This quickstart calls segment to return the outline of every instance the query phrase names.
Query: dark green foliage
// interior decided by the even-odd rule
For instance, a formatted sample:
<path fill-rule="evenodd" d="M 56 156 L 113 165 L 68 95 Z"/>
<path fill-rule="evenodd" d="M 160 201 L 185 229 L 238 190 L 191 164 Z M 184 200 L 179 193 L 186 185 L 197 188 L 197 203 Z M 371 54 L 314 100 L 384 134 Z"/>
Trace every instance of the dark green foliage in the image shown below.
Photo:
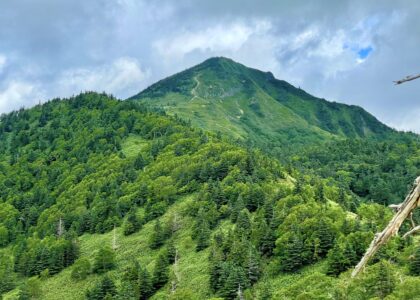
<path fill-rule="evenodd" d="M 224 297 L 228 299 L 235 299 L 238 295 L 238 291 L 246 289 L 249 285 L 249 281 L 243 268 L 228 264 L 225 264 L 224 267 L 225 267 L 224 271 L 226 280 L 221 290 L 220 289 L 220 294 Z"/>
<path fill-rule="evenodd" d="M 374 283 L 372 287 L 375 292 L 376 296 L 377 296 L 381 299 L 383 299 L 393 291 L 395 287 L 396 283 L 396 281 L 393 272 L 390 268 L 385 262 L 381 261 L 379 264 L 379 269 L 378 267 L 377 273 L 374 278 Z"/>
<path fill-rule="evenodd" d="M 123 234 L 125 235 L 129 235 L 137 231 L 141 228 L 141 222 L 136 215 L 135 209 L 134 211 L 133 209 L 129 211 L 123 224 Z"/>
<path fill-rule="evenodd" d="M 139 273 L 139 277 L 138 281 L 139 287 L 139 299 L 144 300 L 149 298 L 153 291 L 153 284 L 152 279 L 149 273 L 146 268 L 140 268 Z"/>
<path fill-rule="evenodd" d="M 95 300 L 110 299 L 117 294 L 117 292 L 116 287 L 114 282 L 111 278 L 106 275 L 105 275 L 94 287 L 86 292 L 86 299 L 91 300 Z"/>
<path fill-rule="evenodd" d="M 14 272 L 14 268 L 13 261 L 12 257 L 0 254 L 0 295 L 3 293 L 8 291 L 14 288 L 16 283 L 16 275 Z"/>
<path fill-rule="evenodd" d="M 156 260 L 153 275 L 153 287 L 156 291 L 157 290 L 164 286 L 167 282 L 169 277 L 168 262 L 166 255 L 162 254 L 160 254 Z"/>
<path fill-rule="evenodd" d="M 207 220 L 203 219 L 199 220 L 196 229 L 195 228 L 196 233 L 196 237 L 197 243 L 196 250 L 199 251 L 203 250 L 209 246 L 210 240 L 210 236 L 211 232 Z"/>
<path fill-rule="evenodd" d="M 63 239 L 64 238 L 57 239 L 54 237 L 47 237 L 42 240 L 35 238 L 30 238 L 27 242 L 16 249 L 15 258 L 16 270 L 24 275 L 31 275 L 40 274 L 43 270 L 48 269 L 50 274 L 55 274 L 64 268 L 72 264 L 78 255 L 78 248 L 76 242 Z"/>
<path fill-rule="evenodd" d="M 177 254 L 177 250 L 175 245 L 174 240 L 172 237 L 167 243 L 166 250 L 167 259 L 169 263 L 169 264 L 173 264 L 175 261 L 176 256 Z"/>
<path fill-rule="evenodd" d="M 154 226 L 152 236 L 151 234 L 149 245 L 150 243 L 150 248 L 155 249 L 157 249 L 161 247 L 164 243 L 166 238 L 166 234 L 165 231 L 162 226 L 159 219 L 157 219 Z"/>
<path fill-rule="evenodd" d="M 95 256 L 93 267 L 93 272 L 101 274 L 106 272 L 114 268 L 115 266 L 115 254 L 113 250 L 109 247 L 103 247 L 98 250 L 98 251 Z"/>
<path fill-rule="evenodd" d="M 335 276 L 337 276 L 342 272 L 348 269 L 351 265 L 349 257 L 345 255 L 350 253 L 343 253 L 345 252 L 342 248 L 342 247 L 339 243 L 335 243 L 337 244 L 329 251 L 328 256 L 328 265 L 327 274 Z"/>
<path fill-rule="evenodd" d="M 414 254 L 413 253 L 409 266 L 411 276 L 412 275 L 416 276 L 420 276 L 420 246 L 417 246 L 415 249 Z"/>
<path fill-rule="evenodd" d="M 317 185 L 315 191 L 315 200 L 321 203 L 325 203 L 326 201 L 325 195 L 324 192 L 324 187 L 322 183 L 321 183 Z"/>
<path fill-rule="evenodd" d="M 300 268 L 304 263 L 302 254 L 304 247 L 301 237 L 298 233 L 293 233 L 289 240 L 282 251 L 280 258 L 280 270 L 287 272 L 291 272 L 296 270 Z"/>

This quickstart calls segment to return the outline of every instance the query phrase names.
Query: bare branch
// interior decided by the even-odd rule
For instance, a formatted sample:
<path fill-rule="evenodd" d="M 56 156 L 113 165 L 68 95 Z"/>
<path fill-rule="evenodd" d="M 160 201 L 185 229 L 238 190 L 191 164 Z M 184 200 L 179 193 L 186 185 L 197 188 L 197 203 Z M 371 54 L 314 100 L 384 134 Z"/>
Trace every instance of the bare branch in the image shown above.
<path fill-rule="evenodd" d="M 354 277 L 365 267 L 368 262 L 375 254 L 380 248 L 384 244 L 393 236 L 397 234 L 402 224 L 406 218 L 410 216 L 411 212 L 415 209 L 420 205 L 420 176 L 415 181 L 413 186 L 410 192 L 405 199 L 392 219 L 384 230 L 380 233 L 375 234 L 375 236 L 365 254 L 355 268 L 352 273 L 352 277 Z"/>
<path fill-rule="evenodd" d="M 419 78 L 420 78 L 420 74 L 416 74 L 418 75 L 413 75 L 407 76 L 404 78 L 400 80 L 394 81 L 393 81 L 396 85 L 409 81 Z"/>
<path fill-rule="evenodd" d="M 403 235 L 403 238 L 409 237 L 408 236 L 413 234 L 419 231 L 420 231 L 420 225 L 418 226 L 417 226 L 413 228 L 409 231 Z"/>

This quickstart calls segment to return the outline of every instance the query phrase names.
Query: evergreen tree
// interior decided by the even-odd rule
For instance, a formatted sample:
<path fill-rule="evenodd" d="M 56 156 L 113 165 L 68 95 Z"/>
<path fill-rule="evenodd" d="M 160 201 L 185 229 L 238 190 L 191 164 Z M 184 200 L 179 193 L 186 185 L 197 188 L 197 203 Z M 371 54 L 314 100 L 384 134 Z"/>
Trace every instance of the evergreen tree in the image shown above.
<path fill-rule="evenodd" d="M 172 237 L 168 242 L 166 247 L 166 251 L 167 259 L 169 263 L 169 264 L 173 264 L 175 262 L 175 258 L 176 256 L 177 250 L 175 246 L 174 240 Z"/>
<path fill-rule="evenodd" d="M 420 246 L 419 246 L 415 248 L 415 250 L 414 255 L 413 255 L 409 265 L 410 274 L 414 276 L 420 276 Z"/>
<path fill-rule="evenodd" d="M 150 275 L 146 268 L 140 268 L 139 273 L 138 285 L 139 287 L 139 299 L 141 300 L 145 300 L 149 298 L 152 294 L 153 290 L 152 280 Z"/>
<path fill-rule="evenodd" d="M 0 254 L 0 295 L 5 292 L 9 291 L 15 287 L 16 280 L 16 276 L 13 269 L 14 269 L 13 259 L 11 257 L 5 256 L 4 256 Z"/>
<path fill-rule="evenodd" d="M 261 246 L 260 244 L 261 252 L 262 254 L 268 257 L 272 255 L 275 245 L 276 237 L 273 229 L 264 222 L 263 225 L 265 229 L 265 230 L 262 231 L 263 235 L 261 239 Z"/>
<path fill-rule="evenodd" d="M 339 243 L 336 243 L 334 247 L 330 250 L 328 254 L 327 265 L 327 274 L 330 275 L 337 276 L 342 272 L 346 270 L 349 266 L 349 262 L 348 258 L 344 255 L 343 251 Z"/>
<path fill-rule="evenodd" d="M 245 290 L 249 286 L 249 282 L 243 268 L 230 264 L 228 266 L 226 271 L 227 273 L 226 282 L 225 280 L 224 285 L 221 291 L 221 295 L 228 299 L 235 299 L 238 294 L 238 290 Z"/>
<path fill-rule="evenodd" d="M 334 233 L 332 228 L 323 217 L 319 222 L 318 229 L 316 232 L 316 237 L 319 241 L 319 242 L 316 253 L 318 257 L 323 257 L 327 254 L 329 249 L 331 249 L 334 243 Z"/>
<path fill-rule="evenodd" d="M 165 240 L 165 233 L 162 227 L 159 219 L 157 219 L 154 226 L 152 236 L 151 234 L 150 243 L 150 248 L 152 249 L 156 249 L 160 248 L 163 244 Z"/>
<path fill-rule="evenodd" d="M 375 277 L 373 288 L 375 291 L 376 297 L 377 295 L 380 299 L 384 299 L 387 295 L 391 294 L 394 289 L 396 284 L 394 275 L 392 271 L 386 262 L 382 261 L 379 263 L 379 267 L 377 273 Z"/>
<path fill-rule="evenodd" d="M 197 230 L 197 236 L 196 238 L 197 242 L 196 251 L 200 251 L 203 250 L 209 246 L 211 232 L 209 226 L 208 221 L 204 219 L 200 219 L 198 222 L 196 232 Z"/>
<path fill-rule="evenodd" d="M 135 211 L 135 209 L 132 209 L 128 212 L 127 217 L 123 224 L 123 234 L 126 236 L 131 234 L 137 231 L 141 228 L 141 222 L 139 221 Z"/>
<path fill-rule="evenodd" d="M 253 249 L 251 247 L 248 252 L 247 263 L 247 273 L 248 279 L 251 285 L 252 285 L 258 281 L 260 274 L 260 266 L 258 253 Z"/>
<path fill-rule="evenodd" d="M 107 247 L 104 247 L 100 248 L 95 257 L 94 263 L 93 266 L 93 272 L 98 273 L 104 273 L 114 268 L 115 266 L 115 254 L 113 250 L 111 248 Z"/>
<path fill-rule="evenodd" d="M 236 229 L 239 235 L 243 235 L 244 234 L 248 236 L 250 234 L 251 224 L 249 216 L 249 213 L 247 209 L 243 209 L 239 214 L 236 224 Z"/>
<path fill-rule="evenodd" d="M 302 252 L 303 250 L 303 243 L 300 236 L 294 233 L 289 239 L 288 243 L 285 245 L 285 249 L 283 249 L 283 255 L 281 256 L 280 267 L 282 271 L 289 272 L 294 271 L 298 269 L 302 266 L 303 262 Z"/>
<path fill-rule="evenodd" d="M 122 281 L 116 297 L 117 300 L 135 300 L 139 299 L 138 294 L 136 290 L 136 288 L 132 282 L 128 281 Z"/>
<path fill-rule="evenodd" d="M 154 270 L 153 275 L 153 286 L 155 290 L 157 290 L 164 286 L 167 283 L 168 279 L 168 263 L 167 259 L 165 255 L 161 253 L 158 257 L 156 261 Z"/>
<path fill-rule="evenodd" d="M 111 278 L 106 275 L 100 280 L 102 281 L 97 282 L 95 286 L 91 289 L 87 291 L 85 295 L 88 300 L 96 300 L 113 299 L 113 298 L 117 293 L 116 287 L 115 284 Z"/>
<path fill-rule="evenodd" d="M 82 280 L 86 278 L 91 271 L 91 265 L 90 261 L 86 258 L 81 258 L 77 260 L 73 266 L 71 274 L 71 278 L 77 280 Z"/>
<path fill-rule="evenodd" d="M 142 154 L 140 152 L 136 157 L 134 161 L 134 165 L 133 163 L 135 169 L 138 170 L 142 170 L 146 164 L 145 159 L 144 159 Z"/>
<path fill-rule="evenodd" d="M 324 186 L 322 182 L 318 184 L 317 185 L 315 191 L 315 200 L 318 202 L 322 203 L 326 203 L 326 200 L 324 192 Z"/>
<path fill-rule="evenodd" d="M 235 224 L 240 213 L 245 207 L 245 206 L 242 195 L 240 194 L 239 194 L 232 208 L 231 217 L 231 221 Z"/>

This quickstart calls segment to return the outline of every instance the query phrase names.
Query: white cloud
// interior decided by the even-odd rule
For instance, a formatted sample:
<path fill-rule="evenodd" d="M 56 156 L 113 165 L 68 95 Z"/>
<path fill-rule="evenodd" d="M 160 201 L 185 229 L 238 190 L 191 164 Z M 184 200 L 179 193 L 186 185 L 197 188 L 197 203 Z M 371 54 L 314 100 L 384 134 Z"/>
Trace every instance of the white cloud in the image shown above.
<path fill-rule="evenodd" d="M 57 93 L 62 96 L 69 96 L 76 93 L 89 90 L 94 91 L 104 91 L 115 95 L 119 97 L 127 97 L 139 91 L 143 81 L 149 76 L 150 72 L 142 70 L 138 61 L 135 59 L 127 57 L 123 57 L 116 60 L 111 63 L 92 68 L 81 68 L 66 70 L 59 77 L 57 84 Z"/>
<path fill-rule="evenodd" d="M 8 112 L 12 110 L 18 109 L 22 107 L 29 107 L 40 102 L 45 96 L 40 89 L 38 85 L 29 82 L 21 81 L 12 81 L 7 83 L 5 88 L 2 90 L 0 90 L 0 113 Z"/>
<path fill-rule="evenodd" d="M 209 52 L 234 52 L 240 50 L 243 45 L 254 35 L 264 34 L 271 28 L 271 24 L 264 20 L 259 20 L 248 24 L 241 22 L 236 22 L 229 24 L 221 24 L 196 31 L 190 30 L 183 30 L 183 32 L 178 34 L 173 37 L 165 38 L 157 40 L 153 45 L 156 50 L 167 60 L 180 58 L 194 51 Z"/>

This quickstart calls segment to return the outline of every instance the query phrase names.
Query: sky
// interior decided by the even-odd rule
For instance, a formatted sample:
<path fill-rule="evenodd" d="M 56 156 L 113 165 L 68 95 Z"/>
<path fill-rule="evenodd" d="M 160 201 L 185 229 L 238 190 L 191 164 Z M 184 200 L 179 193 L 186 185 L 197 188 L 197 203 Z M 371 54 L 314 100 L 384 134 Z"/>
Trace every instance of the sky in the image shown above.
<path fill-rule="evenodd" d="M 55 97 L 67 97 L 89 90 L 110 93 L 122 99 L 132 96 L 156 81 L 192 66 L 212 56 L 225 56 L 251 67 L 272 72 L 275 76 L 301 88 L 314 95 L 328 100 L 361 106 L 388 125 L 398 129 L 420 132 L 420 79 L 394 86 L 393 80 L 420 73 L 420 1 L 414 0 L 371 1 L 361 0 L 342 1 L 258 0 L 214 0 L 210 1 L 190 0 L 137 0 L 0 0 L 0 114 L 24 107 L 29 107 Z"/>

